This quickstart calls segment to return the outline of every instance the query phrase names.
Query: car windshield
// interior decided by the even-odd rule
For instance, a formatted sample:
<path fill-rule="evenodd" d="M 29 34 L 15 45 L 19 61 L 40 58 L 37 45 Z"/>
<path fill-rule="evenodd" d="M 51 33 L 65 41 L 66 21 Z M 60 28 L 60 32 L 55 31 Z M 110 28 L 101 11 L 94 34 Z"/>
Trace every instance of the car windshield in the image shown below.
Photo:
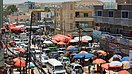
<path fill-rule="evenodd" d="M 48 57 L 44 57 L 44 60 L 48 60 Z"/>
<path fill-rule="evenodd" d="M 68 62 L 70 60 L 68 59 L 63 59 L 63 62 Z"/>
<path fill-rule="evenodd" d="M 55 70 L 63 70 L 63 66 L 55 66 Z"/>
<path fill-rule="evenodd" d="M 81 68 L 81 66 L 75 66 L 75 69 L 77 69 Z"/>

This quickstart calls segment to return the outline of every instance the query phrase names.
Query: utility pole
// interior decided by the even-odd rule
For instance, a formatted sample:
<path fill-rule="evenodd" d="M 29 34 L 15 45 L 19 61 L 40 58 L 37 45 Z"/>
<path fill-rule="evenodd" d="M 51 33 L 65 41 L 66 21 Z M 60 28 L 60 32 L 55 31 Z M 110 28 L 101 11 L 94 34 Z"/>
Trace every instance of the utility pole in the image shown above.
<path fill-rule="evenodd" d="M 2 28 L 3 24 L 3 0 L 0 0 L 0 28 Z M 0 29 L 0 40 L 2 40 L 2 31 Z"/>

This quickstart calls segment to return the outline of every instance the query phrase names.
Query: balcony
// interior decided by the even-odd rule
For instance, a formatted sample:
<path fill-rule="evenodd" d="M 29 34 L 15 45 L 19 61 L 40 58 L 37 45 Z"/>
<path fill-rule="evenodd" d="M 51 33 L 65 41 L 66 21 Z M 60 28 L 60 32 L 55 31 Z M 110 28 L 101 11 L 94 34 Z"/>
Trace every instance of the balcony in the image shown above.
<path fill-rule="evenodd" d="M 91 17 L 77 17 L 76 16 L 75 21 L 93 21 L 93 18 Z"/>
<path fill-rule="evenodd" d="M 98 23 L 103 23 L 102 17 L 99 17 L 95 16 L 94 19 L 95 22 Z"/>

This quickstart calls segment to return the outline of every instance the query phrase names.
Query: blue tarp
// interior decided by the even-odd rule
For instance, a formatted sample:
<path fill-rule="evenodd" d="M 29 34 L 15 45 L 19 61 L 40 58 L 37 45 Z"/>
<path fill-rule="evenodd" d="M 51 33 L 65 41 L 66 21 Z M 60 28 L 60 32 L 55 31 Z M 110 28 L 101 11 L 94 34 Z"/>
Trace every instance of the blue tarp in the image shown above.
<path fill-rule="evenodd" d="M 75 54 L 73 58 L 76 59 L 86 58 L 86 59 L 94 57 L 94 55 L 90 53 L 83 54 L 79 53 L 80 54 Z"/>

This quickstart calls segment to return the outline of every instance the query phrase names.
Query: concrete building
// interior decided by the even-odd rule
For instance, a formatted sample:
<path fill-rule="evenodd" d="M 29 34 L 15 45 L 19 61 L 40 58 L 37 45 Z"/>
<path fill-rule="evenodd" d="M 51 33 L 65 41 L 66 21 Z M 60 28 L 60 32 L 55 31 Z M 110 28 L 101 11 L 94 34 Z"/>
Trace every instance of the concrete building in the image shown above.
<path fill-rule="evenodd" d="M 104 35 L 100 41 L 101 49 L 106 49 L 113 52 L 119 52 L 123 53 L 127 55 L 129 54 L 129 50 L 131 50 L 132 48 L 132 38 L 131 40 L 132 34 L 132 12 L 131 14 L 132 8 L 132 4 L 121 4 L 111 3 L 107 3 L 103 5 L 94 6 L 95 14 L 94 20 L 96 24 L 95 26 L 100 28 L 97 29 L 100 30 L 102 32 L 108 33 Z M 109 6 L 110 5 L 112 6 Z"/>
<path fill-rule="evenodd" d="M 18 15 L 20 16 L 15 15 L 11 15 L 9 18 L 9 22 L 13 23 L 20 22 L 25 22 L 30 20 L 30 15 Z"/>
<path fill-rule="evenodd" d="M 56 20 L 55 18 L 56 22 L 56 26 L 62 30 L 61 33 L 62 31 L 64 35 L 66 32 L 73 32 L 74 29 L 74 31 L 80 26 L 86 30 L 87 31 L 92 31 L 94 27 L 94 23 L 93 19 L 94 13 L 93 7 L 94 5 L 98 5 L 102 4 L 102 2 L 97 0 L 83 0 L 79 1 L 65 2 L 62 3 L 60 7 L 56 9 Z"/>
<path fill-rule="evenodd" d="M 117 0 L 116 1 L 118 4 L 122 4 L 127 3 L 128 4 L 132 3 L 132 0 Z"/>

